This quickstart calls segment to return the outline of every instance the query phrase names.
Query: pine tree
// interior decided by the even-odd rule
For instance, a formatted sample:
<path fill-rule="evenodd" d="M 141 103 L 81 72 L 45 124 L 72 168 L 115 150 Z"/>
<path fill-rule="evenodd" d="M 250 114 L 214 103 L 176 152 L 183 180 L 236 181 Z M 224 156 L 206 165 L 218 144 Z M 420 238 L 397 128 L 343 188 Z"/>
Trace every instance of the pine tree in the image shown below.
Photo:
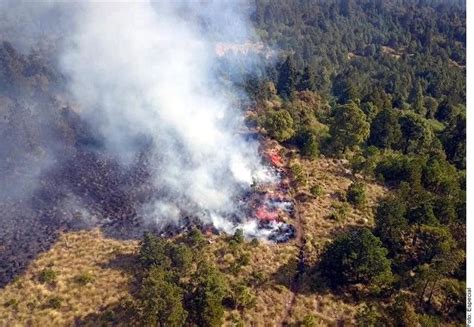
<path fill-rule="evenodd" d="M 279 95 L 288 100 L 293 94 L 295 90 L 296 84 L 296 69 L 294 61 L 292 57 L 288 56 L 284 62 L 280 67 L 278 77 L 277 90 Z"/>

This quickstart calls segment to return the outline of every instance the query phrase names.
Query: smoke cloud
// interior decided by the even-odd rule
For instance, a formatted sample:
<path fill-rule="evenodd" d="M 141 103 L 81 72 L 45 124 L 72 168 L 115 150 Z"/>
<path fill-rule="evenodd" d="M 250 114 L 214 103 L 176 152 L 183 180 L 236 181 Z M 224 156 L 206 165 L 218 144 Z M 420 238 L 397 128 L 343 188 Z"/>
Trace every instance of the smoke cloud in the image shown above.
<path fill-rule="evenodd" d="M 61 68 L 68 80 L 68 88 L 80 105 L 80 115 L 92 124 L 99 132 L 104 141 L 106 149 L 115 156 L 126 166 L 144 149 L 144 144 L 152 144 L 147 149 L 153 181 L 159 193 L 158 197 L 140 209 L 147 222 L 162 226 L 178 222 L 183 217 L 189 215 L 197 217 L 202 221 L 228 233 L 240 227 L 250 235 L 256 232 L 256 223 L 247 219 L 236 203 L 239 196 L 251 187 L 252 182 L 269 181 L 274 178 L 261 163 L 256 142 L 244 140 L 238 133 L 242 123 L 242 115 L 233 103 L 236 95 L 220 82 L 214 75 L 216 41 L 246 41 L 250 34 L 240 8 L 221 2 L 194 2 L 175 4 L 139 2 L 131 4 L 117 3 L 85 4 L 77 12 L 73 33 L 67 38 L 60 60 Z"/>

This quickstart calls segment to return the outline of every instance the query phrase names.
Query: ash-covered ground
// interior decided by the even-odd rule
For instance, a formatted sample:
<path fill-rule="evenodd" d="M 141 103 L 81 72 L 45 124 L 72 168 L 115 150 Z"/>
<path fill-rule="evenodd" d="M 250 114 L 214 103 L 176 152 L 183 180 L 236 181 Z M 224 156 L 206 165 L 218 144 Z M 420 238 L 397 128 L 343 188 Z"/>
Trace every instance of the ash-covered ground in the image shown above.
<path fill-rule="evenodd" d="M 103 145 L 94 131 L 80 116 L 80 109 L 70 102 L 61 87 L 64 77 L 56 71 L 41 52 L 24 55 L 16 51 L 11 44 L 4 42 L 0 47 L 1 88 L 0 94 L 0 181 L 2 186 L 0 194 L 0 288 L 8 283 L 26 268 L 29 262 L 52 245 L 60 232 L 77 229 L 100 227 L 107 236 L 118 238 L 140 238 L 145 230 L 153 230 L 165 236 L 176 233 L 195 225 L 207 230 L 214 228 L 201 222 L 193 212 L 182 216 L 179 225 L 162 226 L 158 228 L 142 217 L 142 206 L 167 195 L 151 177 L 148 150 L 150 141 L 144 137 L 137 156 L 125 165 L 102 151 Z M 288 221 L 292 214 L 291 200 L 287 195 L 287 185 L 283 182 L 270 185 L 257 185 L 234 200 L 241 203 L 245 215 L 249 216 L 264 237 L 277 242 L 283 242 L 293 237 L 295 232 L 292 226 L 281 221 Z M 274 154 L 265 160 L 272 169 L 279 170 L 280 175 L 286 174 Z"/>

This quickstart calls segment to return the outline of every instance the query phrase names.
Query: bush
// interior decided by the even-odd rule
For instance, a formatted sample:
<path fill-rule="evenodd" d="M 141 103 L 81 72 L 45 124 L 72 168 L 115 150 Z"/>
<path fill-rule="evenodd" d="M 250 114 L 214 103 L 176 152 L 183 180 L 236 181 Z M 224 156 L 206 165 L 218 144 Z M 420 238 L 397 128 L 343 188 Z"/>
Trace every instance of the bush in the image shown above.
<path fill-rule="evenodd" d="M 351 184 L 348 189 L 346 197 L 347 201 L 355 206 L 360 206 L 365 203 L 366 199 L 365 187 L 363 183 L 356 182 Z"/>
<path fill-rule="evenodd" d="M 300 327 L 315 327 L 318 325 L 316 317 L 312 315 L 306 315 L 303 319 L 298 325 Z"/>
<path fill-rule="evenodd" d="M 4 303 L 4 307 L 7 308 L 17 309 L 19 302 L 17 299 L 13 299 L 13 298 L 5 302 Z"/>
<path fill-rule="evenodd" d="M 54 284 L 57 278 L 57 272 L 55 271 L 51 268 L 44 268 L 40 273 L 38 277 L 39 282 L 45 284 Z"/>
<path fill-rule="evenodd" d="M 236 229 L 236 230 L 232 238 L 236 243 L 240 244 L 244 242 L 244 237 L 243 230 L 241 229 Z"/>
<path fill-rule="evenodd" d="M 303 186 L 306 185 L 307 181 L 307 178 L 303 167 L 298 163 L 295 163 L 290 166 L 290 167 L 293 177 L 295 181 L 299 186 Z"/>
<path fill-rule="evenodd" d="M 333 203 L 332 206 L 332 211 L 329 217 L 330 217 L 330 219 L 340 222 L 344 221 L 347 213 L 348 207 L 349 206 L 345 203 Z"/>
<path fill-rule="evenodd" d="M 313 196 L 318 197 L 321 195 L 323 190 L 322 189 L 320 185 L 314 185 L 310 188 L 310 192 Z"/>
<path fill-rule="evenodd" d="M 242 309 L 245 308 L 250 308 L 255 305 L 256 298 L 251 289 L 242 284 L 238 284 L 234 291 L 234 298 L 236 303 L 238 307 Z"/>
<path fill-rule="evenodd" d="M 45 305 L 46 308 L 57 309 L 59 309 L 61 306 L 62 302 L 62 298 L 54 296 L 56 297 L 54 297 L 49 298 L 49 299 Z"/>
<path fill-rule="evenodd" d="M 85 272 L 78 275 L 74 278 L 75 282 L 83 286 L 88 284 L 94 282 L 95 278 L 94 277 L 91 273 L 87 272 Z"/>
<path fill-rule="evenodd" d="M 250 244 L 252 247 L 256 247 L 259 246 L 260 243 L 258 239 L 257 238 L 253 238 L 250 243 Z"/>
<path fill-rule="evenodd" d="M 283 142 L 292 138 L 295 133 L 293 126 L 294 125 L 293 120 L 289 112 L 285 110 L 281 110 L 275 111 L 276 110 L 271 110 L 265 113 L 265 115 L 261 119 L 260 125 L 265 129 L 272 138 L 280 142 Z"/>
<path fill-rule="evenodd" d="M 305 128 L 300 130 L 299 130 L 297 134 L 294 138 L 295 143 L 300 150 L 302 156 L 314 159 L 318 157 L 320 152 L 319 149 L 319 141 L 317 136 L 315 132 Z"/>

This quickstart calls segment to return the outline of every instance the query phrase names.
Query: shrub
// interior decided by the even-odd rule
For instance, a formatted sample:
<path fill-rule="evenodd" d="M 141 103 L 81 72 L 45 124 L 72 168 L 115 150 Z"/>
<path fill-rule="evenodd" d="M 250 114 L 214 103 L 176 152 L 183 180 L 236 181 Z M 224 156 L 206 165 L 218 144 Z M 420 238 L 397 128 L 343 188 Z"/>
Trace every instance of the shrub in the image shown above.
<path fill-rule="evenodd" d="M 57 277 L 57 272 L 55 271 L 51 268 L 44 268 L 39 274 L 38 279 L 40 283 L 47 284 L 52 284 L 56 281 Z"/>
<path fill-rule="evenodd" d="M 306 185 L 307 181 L 306 175 L 304 169 L 300 164 L 296 163 L 295 163 L 290 166 L 290 167 L 293 177 L 295 181 L 298 185 L 302 186 Z"/>
<path fill-rule="evenodd" d="M 61 306 L 62 302 L 62 298 L 55 296 L 50 298 L 49 298 L 46 304 L 45 305 L 46 308 L 57 309 L 59 309 Z"/>
<path fill-rule="evenodd" d="M 313 196 L 318 197 L 322 194 L 323 191 L 320 185 L 314 185 L 310 188 L 310 192 Z"/>
<path fill-rule="evenodd" d="M 244 242 L 244 237 L 243 230 L 241 229 L 237 229 L 234 234 L 232 239 L 237 243 L 240 244 Z"/>
<path fill-rule="evenodd" d="M 275 111 L 276 110 L 271 110 L 265 113 L 261 120 L 260 125 L 265 129 L 272 138 L 280 142 L 283 142 L 291 138 L 295 133 L 293 126 L 294 125 L 293 120 L 289 112 L 285 110 L 281 110 Z"/>
<path fill-rule="evenodd" d="M 250 244 L 252 247 L 256 247 L 259 246 L 260 243 L 258 239 L 257 238 L 253 238 L 250 243 Z"/>
<path fill-rule="evenodd" d="M 242 284 L 238 284 L 234 291 L 234 295 L 235 301 L 240 308 L 249 308 L 255 305 L 255 303 L 256 299 L 254 294 L 252 293 L 251 289 Z"/>
<path fill-rule="evenodd" d="M 90 283 L 94 282 L 95 278 L 94 277 L 91 273 L 87 272 L 85 272 L 78 275 L 74 278 L 75 282 L 81 285 L 86 285 Z"/>
<path fill-rule="evenodd" d="M 13 298 L 9 300 L 4 303 L 4 307 L 6 308 L 10 308 L 15 309 L 18 307 L 19 301 L 16 299 Z"/>
<path fill-rule="evenodd" d="M 344 221 L 347 213 L 348 208 L 346 203 L 333 203 L 332 206 L 333 209 L 329 217 L 333 220 L 340 222 Z"/>
<path fill-rule="evenodd" d="M 311 315 L 306 315 L 303 319 L 298 325 L 300 327 L 315 327 L 319 324 L 317 324 L 317 320 L 315 316 Z"/>
<path fill-rule="evenodd" d="M 357 182 L 351 184 L 348 189 L 346 197 L 347 201 L 355 206 L 360 206 L 365 203 L 366 199 L 365 187 L 363 183 Z"/>

